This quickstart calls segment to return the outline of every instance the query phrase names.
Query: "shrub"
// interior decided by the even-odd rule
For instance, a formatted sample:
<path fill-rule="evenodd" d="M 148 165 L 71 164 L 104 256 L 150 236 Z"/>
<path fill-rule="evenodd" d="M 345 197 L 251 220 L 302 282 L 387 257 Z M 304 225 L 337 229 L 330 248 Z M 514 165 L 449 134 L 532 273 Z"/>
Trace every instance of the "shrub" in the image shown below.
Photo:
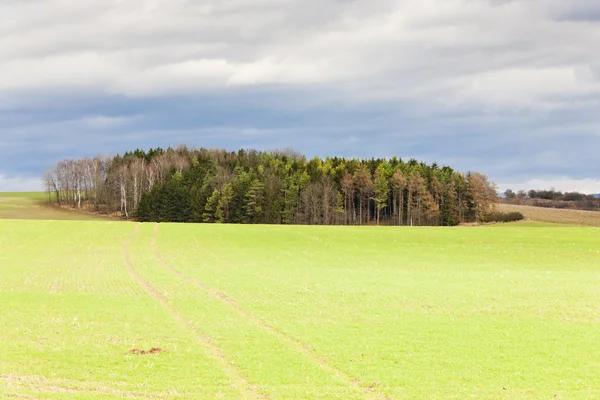
<path fill-rule="evenodd" d="M 524 215 L 519 212 L 502 212 L 496 211 L 486 215 L 483 219 L 483 222 L 510 222 L 522 220 L 524 219 Z"/>

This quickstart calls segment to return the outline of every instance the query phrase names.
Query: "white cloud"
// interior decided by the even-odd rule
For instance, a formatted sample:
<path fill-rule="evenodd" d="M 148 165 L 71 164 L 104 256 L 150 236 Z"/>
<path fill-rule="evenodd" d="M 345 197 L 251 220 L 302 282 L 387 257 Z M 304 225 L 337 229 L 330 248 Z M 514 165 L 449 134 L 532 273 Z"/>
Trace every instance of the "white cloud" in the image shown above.
<path fill-rule="evenodd" d="M 513 191 L 524 190 L 548 190 L 552 189 L 567 192 L 571 192 L 575 191 L 588 194 L 596 194 L 600 193 L 600 179 L 593 178 L 577 179 L 571 179 L 567 177 L 559 177 L 555 179 L 533 179 L 517 183 L 504 183 L 498 184 L 499 191 L 503 192 L 507 189 L 512 189 Z"/>
<path fill-rule="evenodd" d="M 461 79 L 463 88 L 461 92 L 465 98 L 506 107 L 525 107 L 534 104 L 539 108 L 546 106 L 551 108 L 556 107 L 563 108 L 560 102 L 544 100 L 552 96 L 583 96 L 587 94 L 600 93 L 600 84 L 587 79 L 585 74 L 586 66 L 577 67 L 573 66 L 568 68 L 509 69 L 486 72 Z"/>
<path fill-rule="evenodd" d="M 230 85 L 334 83 L 342 96 L 351 96 L 355 100 L 379 98 L 412 98 L 416 101 L 436 101 L 445 106 L 481 105 L 524 108 L 551 107 L 555 95 L 600 95 L 600 87 L 592 72 L 600 63 L 600 54 L 593 51 L 600 36 L 600 25 L 569 17 L 596 10 L 594 3 L 583 0 L 570 0 L 568 8 L 551 0 L 512 1 L 478 0 L 378 0 L 369 1 L 317 0 L 204 1 L 199 4 L 189 1 L 137 0 L 102 2 L 63 0 L 41 0 L 32 2 L 6 1 L 0 5 L 0 12 L 8 23 L 0 29 L 0 91 L 38 88 L 79 87 L 135 96 L 170 94 L 224 88 Z"/>
<path fill-rule="evenodd" d="M 75 121 L 61 122 L 67 124 L 79 124 L 84 127 L 88 129 L 100 129 L 111 128 L 128 125 L 133 122 L 139 121 L 143 119 L 143 116 L 139 115 L 130 116 L 124 117 L 115 117 L 100 115 L 96 115 L 92 116 L 83 117 Z"/>
<path fill-rule="evenodd" d="M 13 192 L 34 191 L 38 191 L 42 190 L 41 179 L 26 177 L 28 178 L 18 177 L 8 177 L 4 175 L 0 174 L 0 192 Z"/>

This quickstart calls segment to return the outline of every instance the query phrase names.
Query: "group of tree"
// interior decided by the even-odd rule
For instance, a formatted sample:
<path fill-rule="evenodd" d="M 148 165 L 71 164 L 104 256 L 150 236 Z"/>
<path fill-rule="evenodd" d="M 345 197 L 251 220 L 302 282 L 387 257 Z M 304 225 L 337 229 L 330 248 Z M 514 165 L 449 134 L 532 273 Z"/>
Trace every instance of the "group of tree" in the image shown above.
<path fill-rule="evenodd" d="M 600 198 L 594 195 L 577 192 L 563 192 L 552 189 L 548 190 L 528 190 L 530 191 L 521 190 L 515 193 L 512 189 L 507 189 L 504 193 L 504 202 L 511 204 L 518 204 L 552 208 L 561 208 L 597 211 L 600 210 Z"/>
<path fill-rule="evenodd" d="M 177 222 L 351 225 L 383 224 L 390 225 L 455 225 L 459 223 L 481 221 L 497 201 L 496 188 L 485 175 L 477 172 L 460 173 L 447 166 L 429 165 L 411 158 L 406 162 L 399 158 L 358 160 L 335 157 L 309 159 L 293 150 L 270 151 L 242 150 L 231 152 L 219 149 L 190 149 L 181 145 L 177 148 L 138 150 L 111 157 L 60 161 L 46 172 L 44 179 L 50 201 L 66 207 L 85 208 L 103 213 L 116 214 L 142 221 Z"/>

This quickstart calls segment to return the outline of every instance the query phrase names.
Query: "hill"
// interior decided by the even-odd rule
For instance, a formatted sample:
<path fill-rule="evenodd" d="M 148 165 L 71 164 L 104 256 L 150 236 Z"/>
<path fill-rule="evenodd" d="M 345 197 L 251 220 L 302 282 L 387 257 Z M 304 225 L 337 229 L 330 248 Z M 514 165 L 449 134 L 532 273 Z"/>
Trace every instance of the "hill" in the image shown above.
<path fill-rule="evenodd" d="M 555 223 L 580 225 L 600 227 L 600 212 L 592 211 L 573 210 L 538 207 L 521 205 L 499 204 L 498 209 L 503 212 L 521 212 L 528 220 Z"/>

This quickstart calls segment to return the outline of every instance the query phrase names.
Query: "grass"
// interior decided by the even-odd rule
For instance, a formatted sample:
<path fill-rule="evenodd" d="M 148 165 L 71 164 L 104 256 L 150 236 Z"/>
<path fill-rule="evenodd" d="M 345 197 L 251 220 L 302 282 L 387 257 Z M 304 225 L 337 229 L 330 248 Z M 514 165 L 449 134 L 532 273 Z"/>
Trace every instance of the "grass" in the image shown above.
<path fill-rule="evenodd" d="M 505 212 L 520 212 L 529 220 L 552 223 L 578 225 L 600 227 L 600 212 L 596 211 L 591 211 L 549 208 L 520 205 L 504 204 L 498 204 L 498 210 Z"/>
<path fill-rule="evenodd" d="M 0 398 L 95 399 L 136 397 L 145 399 L 266 398 L 272 399 L 455 398 L 504 399 L 600 398 L 600 302 L 600 229 L 525 223 L 456 228 L 332 227 L 147 224 L 112 222 L 32 221 L 0 220 L 0 350 Z M 156 355 L 132 355 L 129 349 L 159 347 L 167 351 Z"/>
<path fill-rule="evenodd" d="M 81 212 L 75 212 L 55 207 L 49 206 L 47 202 L 47 194 L 43 192 L 0 192 L 0 219 L 20 219 L 43 220 L 98 220 L 104 218 Z"/>

